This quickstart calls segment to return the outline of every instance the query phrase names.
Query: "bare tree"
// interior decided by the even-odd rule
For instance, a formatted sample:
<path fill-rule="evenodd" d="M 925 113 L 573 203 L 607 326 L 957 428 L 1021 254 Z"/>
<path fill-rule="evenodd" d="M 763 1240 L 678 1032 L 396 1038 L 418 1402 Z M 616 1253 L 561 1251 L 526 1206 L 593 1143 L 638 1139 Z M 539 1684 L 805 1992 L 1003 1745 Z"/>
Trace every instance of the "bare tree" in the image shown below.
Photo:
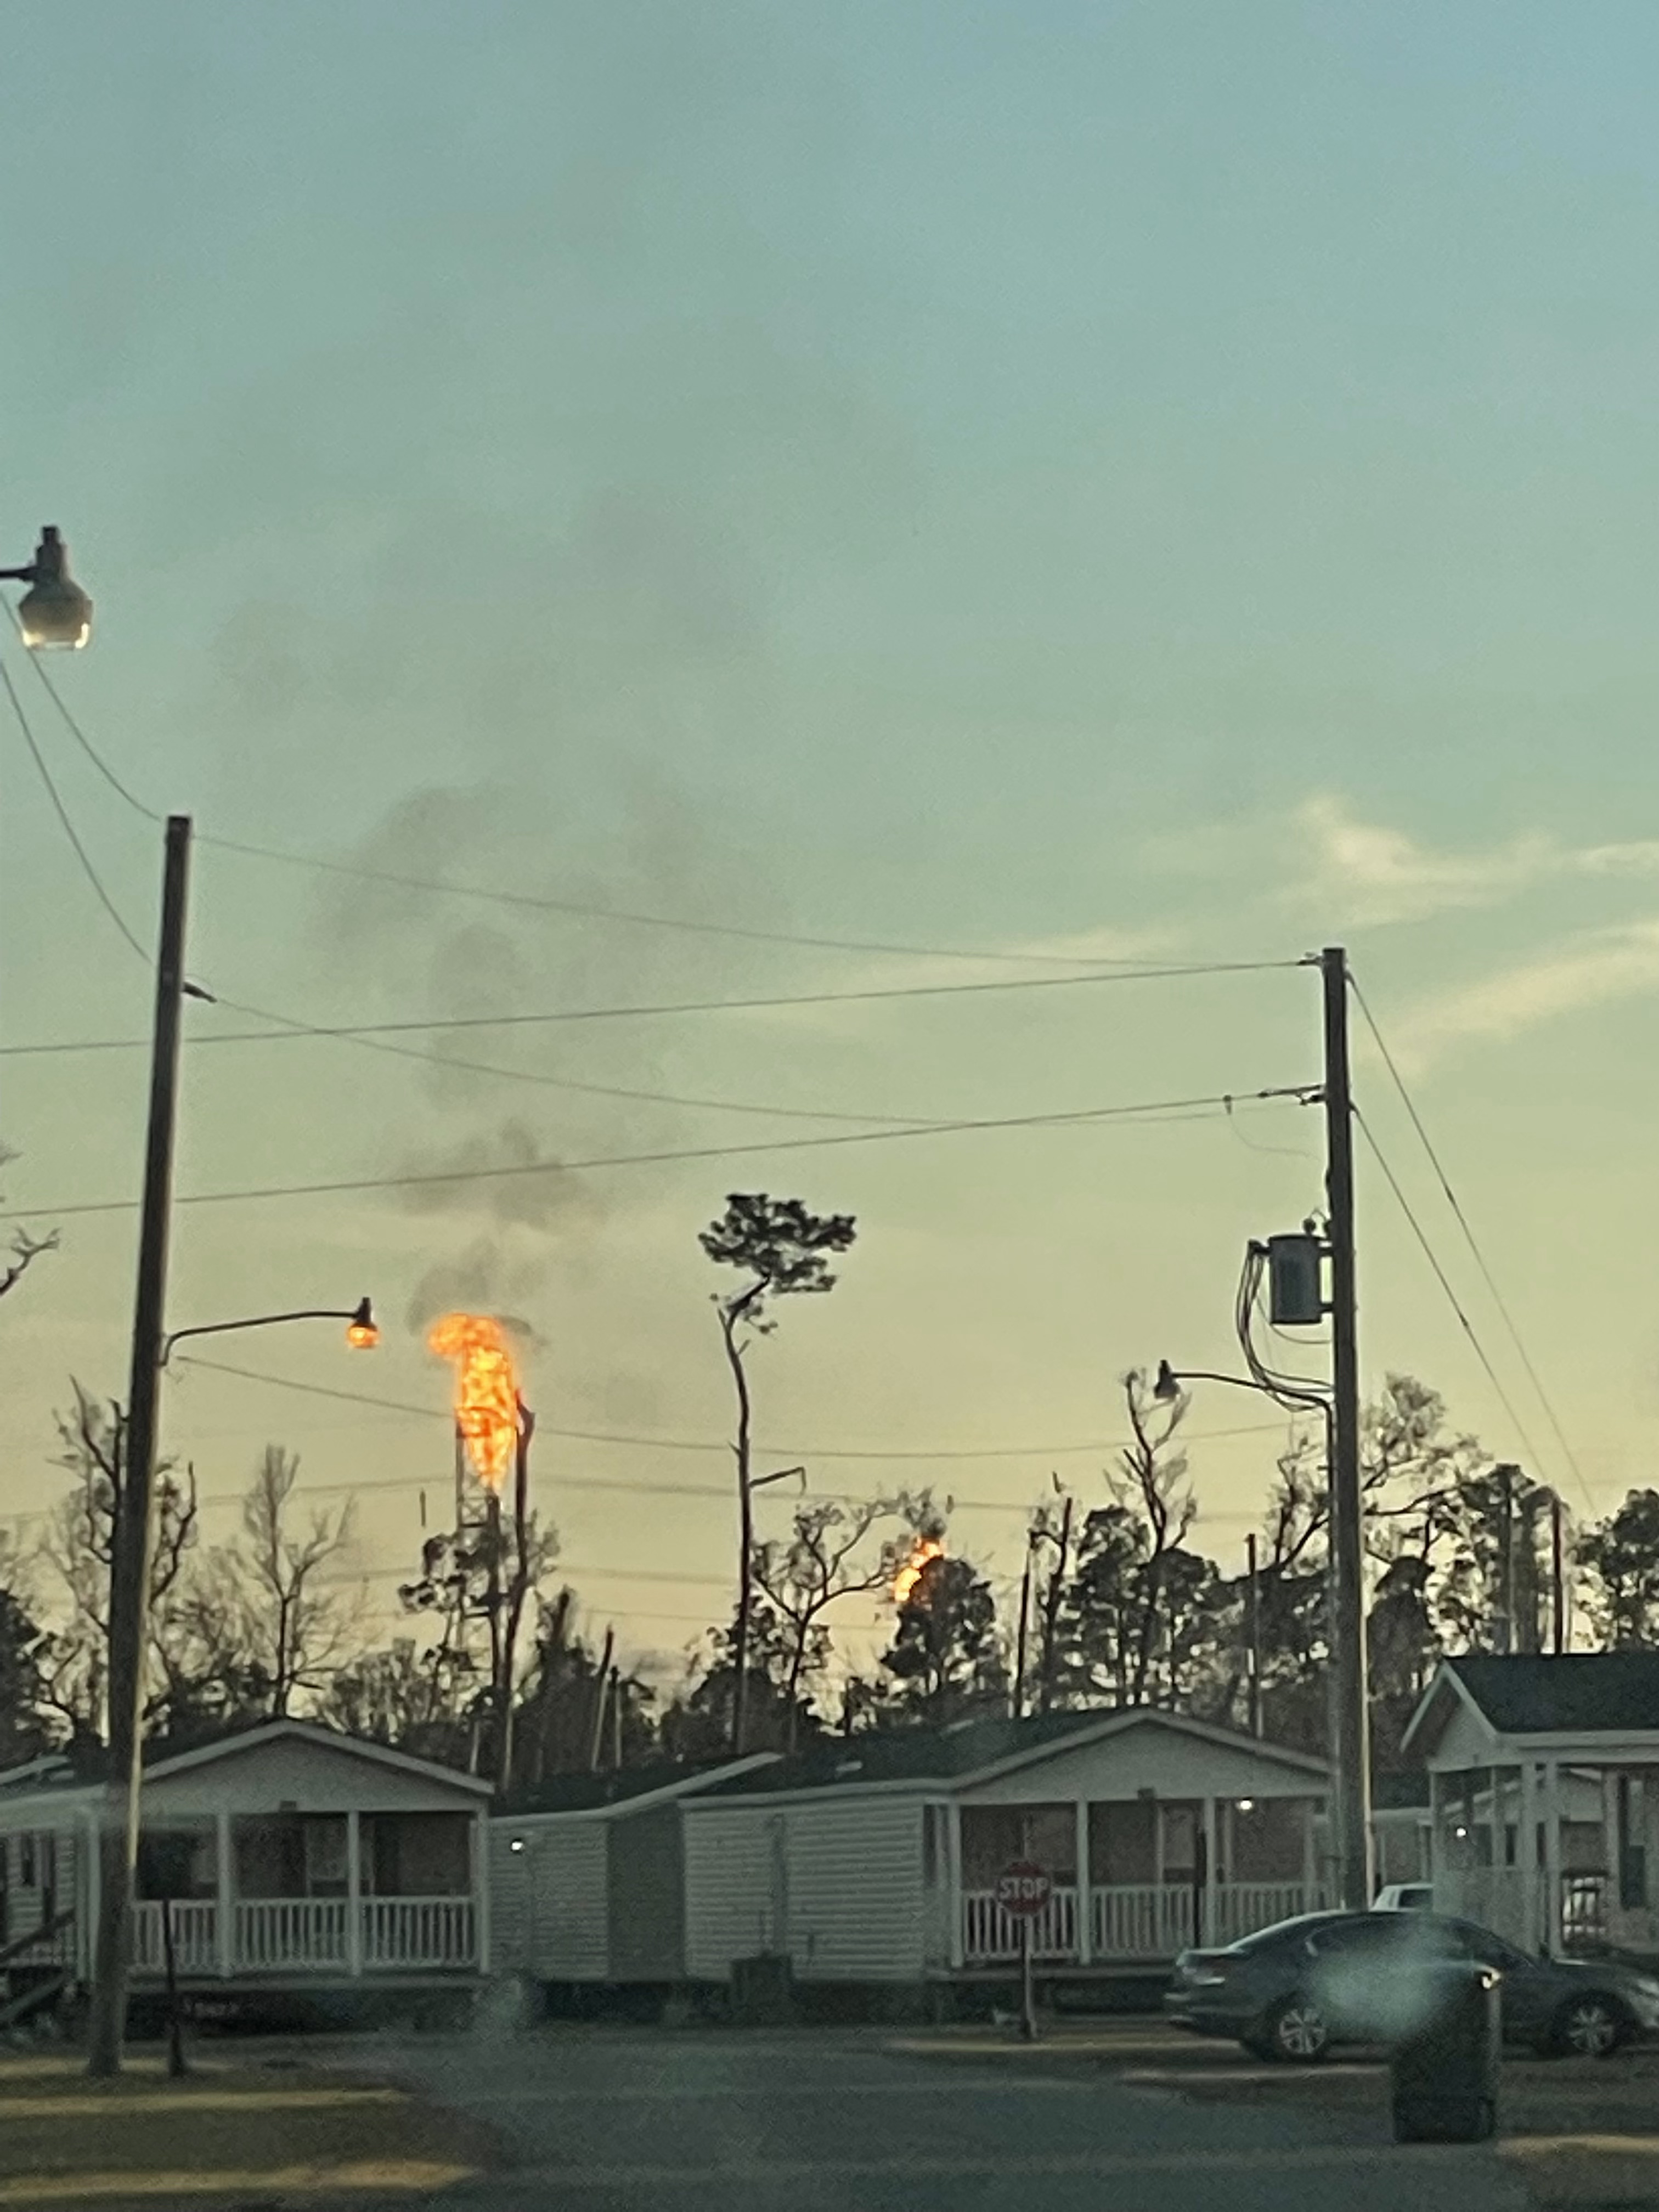
<path fill-rule="evenodd" d="M 15 1231 L 7 1247 L 9 1261 L 0 1264 L 0 1299 L 14 1290 L 37 1259 L 59 1248 L 59 1236 L 56 1230 L 40 1238 L 21 1226 Z M 0 1145 L 0 1169 L 3 1167 L 17 1156 L 14 1152 Z"/>
<path fill-rule="evenodd" d="M 1120 1455 L 1120 1470 L 1108 1480 L 1115 1501 L 1139 1513 L 1146 1532 L 1146 1549 L 1139 1568 L 1139 1620 L 1130 1663 L 1127 1704 L 1137 1706 L 1145 1703 L 1165 1621 L 1164 1588 L 1173 1554 L 1182 1549 L 1197 1516 L 1197 1505 L 1188 1482 L 1188 1464 L 1185 1450 L 1173 1441 L 1190 1401 L 1183 1391 L 1170 1401 L 1158 1401 L 1141 1374 L 1132 1371 L 1122 1378 L 1131 1440 Z"/>
<path fill-rule="evenodd" d="M 125 1496 L 125 1414 L 119 1402 L 96 1399 L 76 1381 L 73 1412 L 55 1417 L 61 1446 L 57 1462 L 73 1476 L 73 1486 L 52 1516 L 40 1553 L 63 1584 L 70 1611 L 67 1626 L 54 1637 L 46 1666 L 45 1698 L 77 1732 L 102 1735 L 106 1698 L 110 1577 L 116 1522 Z M 180 1602 L 185 1564 L 198 1540 L 198 1504 L 194 1469 L 166 1461 L 158 1468 L 153 1494 L 153 1529 L 149 1578 L 147 1719 L 153 1719 L 178 1692 L 181 1683 Z"/>
<path fill-rule="evenodd" d="M 799 1200 L 774 1200 L 765 1194 L 731 1194 L 726 1213 L 699 1235 L 702 1249 L 712 1261 L 737 1268 L 750 1278 L 739 1291 L 714 1299 L 724 1349 L 736 1396 L 737 1424 L 733 1444 L 739 1504 L 738 1601 L 732 1642 L 734 1675 L 732 1720 L 732 1750 L 739 1754 L 744 1747 L 747 1702 L 750 1626 L 752 1609 L 755 1490 L 781 1475 L 755 1476 L 752 1468 L 752 1401 L 745 1361 L 752 1341 L 775 1328 L 769 1302 L 785 1295 L 828 1293 L 837 1279 L 829 1268 L 828 1255 L 849 1249 L 857 1234 L 852 1215 L 816 1216 Z"/>
<path fill-rule="evenodd" d="M 851 1504 L 818 1501 L 796 1505 L 791 1537 L 755 1545 L 751 1559 L 752 1581 L 770 1602 L 786 1631 L 787 1658 L 783 1690 L 790 1751 L 795 1748 L 803 1686 L 822 1669 L 828 1656 L 823 1615 L 842 1597 L 890 1587 L 911 1548 L 911 1534 L 894 1535 L 883 1543 L 876 1555 L 859 1557 L 872 1532 L 883 1522 L 899 1517 L 915 1529 L 919 1502 L 902 1495 Z"/>
<path fill-rule="evenodd" d="M 273 1443 L 267 1446 L 242 1509 L 242 1540 L 217 1557 L 233 1581 L 245 1660 L 264 1682 L 270 1717 L 287 1717 L 297 1692 L 320 1692 L 350 1646 L 353 1623 L 349 1604 L 337 1587 L 331 1586 L 327 1571 L 353 1542 L 355 1503 L 349 1500 L 336 1512 L 314 1509 L 303 1532 L 293 1529 L 289 1510 L 300 1467 L 298 1456 Z"/>

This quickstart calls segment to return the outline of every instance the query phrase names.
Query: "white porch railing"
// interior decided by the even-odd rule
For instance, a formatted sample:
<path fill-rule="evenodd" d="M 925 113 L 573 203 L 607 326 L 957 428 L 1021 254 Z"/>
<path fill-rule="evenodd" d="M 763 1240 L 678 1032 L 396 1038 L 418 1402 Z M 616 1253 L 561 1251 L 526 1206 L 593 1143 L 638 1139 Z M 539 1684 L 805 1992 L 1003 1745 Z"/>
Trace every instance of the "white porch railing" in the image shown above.
<path fill-rule="evenodd" d="M 366 1968 L 441 1968 L 469 1966 L 476 1957 L 475 1913 L 471 1898 L 447 1897 L 427 1899 L 374 1899 L 364 1903 L 363 1955 Z"/>
<path fill-rule="evenodd" d="M 1318 1909 L 1326 1902 L 1322 1891 L 1299 1882 L 1219 1884 L 1207 1892 L 1191 1884 L 1103 1885 L 1085 1892 L 1091 1960 L 1165 1960 L 1196 1942 L 1218 1947 L 1284 1918 Z M 968 1964 L 1015 1960 L 1020 1955 L 1020 1924 L 999 1906 L 993 1892 L 966 1892 L 962 1898 L 963 1957 Z M 1057 1890 L 1033 1927 L 1033 1954 L 1039 1959 L 1077 1961 L 1080 1957 L 1078 1943 L 1078 1893 L 1071 1887 Z"/>
<path fill-rule="evenodd" d="M 963 1950 L 969 1959 L 1012 1959 L 1020 1957 L 1024 1934 L 1021 1921 L 1004 1910 L 993 1892 L 969 1892 L 963 1895 Z M 1047 1959 L 1070 1957 L 1076 1952 L 1076 1889 L 1055 1889 L 1042 1912 L 1033 1917 L 1030 1923 L 1033 1957 Z"/>
<path fill-rule="evenodd" d="M 198 1974 L 216 1971 L 216 1907 L 211 1901 L 180 1900 L 169 1905 L 175 1969 L 180 1974 Z M 135 1972 L 162 1973 L 166 1967 L 161 1905 L 156 1902 L 138 1905 L 134 1916 L 132 1962 Z"/>
<path fill-rule="evenodd" d="M 319 1972 L 344 1975 L 351 1971 L 349 1906 L 346 1899 L 237 1899 L 232 1908 L 232 1976 Z M 467 1968 L 477 1964 L 477 1925 L 474 1901 L 467 1897 L 363 1899 L 358 1905 L 362 1971 L 372 1973 Z M 217 1904 L 212 1900 L 189 1900 L 171 1905 L 176 1971 L 194 1978 L 221 1974 Z M 133 1964 L 136 1973 L 161 1975 L 165 1966 L 160 1903 L 139 1903 L 134 1915 Z"/>
<path fill-rule="evenodd" d="M 1194 1891 L 1191 1884 L 1097 1887 L 1091 1892 L 1092 1948 L 1097 1958 L 1167 1958 L 1194 1942 Z"/>

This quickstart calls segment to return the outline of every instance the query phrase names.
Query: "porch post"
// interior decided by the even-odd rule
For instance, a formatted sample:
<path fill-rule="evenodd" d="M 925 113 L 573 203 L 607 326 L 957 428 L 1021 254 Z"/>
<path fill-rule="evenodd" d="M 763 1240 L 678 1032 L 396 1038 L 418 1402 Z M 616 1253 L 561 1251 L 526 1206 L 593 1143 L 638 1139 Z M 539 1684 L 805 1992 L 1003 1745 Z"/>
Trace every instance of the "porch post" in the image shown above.
<path fill-rule="evenodd" d="M 216 1972 L 222 1979 L 230 1980 L 234 1971 L 235 1954 L 234 1863 L 231 1812 L 222 1808 L 216 1814 L 216 1899 L 215 1928 Z"/>
<path fill-rule="evenodd" d="M 1205 1863 L 1205 1875 L 1203 1893 L 1204 1928 L 1198 1936 L 1200 1943 L 1215 1944 L 1218 1936 L 1218 1831 L 1217 1799 L 1212 1795 L 1203 1800 L 1203 1829 Z"/>
<path fill-rule="evenodd" d="M 473 1851 L 473 1890 L 475 1903 L 475 1940 L 477 1967 L 486 1974 L 491 1970 L 491 1927 L 488 1811 L 485 1808 L 477 1813 L 472 1829 Z"/>
<path fill-rule="evenodd" d="M 1316 1899 L 1320 1893 L 1316 1836 L 1316 1827 L 1320 1801 L 1310 1798 L 1302 1800 L 1303 1884 L 1303 1911 L 1316 1910 Z"/>
<path fill-rule="evenodd" d="M 1544 1762 L 1546 1880 L 1545 1889 L 1546 1919 L 1544 1948 L 1547 1955 L 1554 1955 L 1560 1948 L 1562 1924 L 1561 1836 L 1561 1771 L 1559 1760 L 1552 1757 Z"/>
<path fill-rule="evenodd" d="M 77 1850 L 87 1872 L 79 1887 L 84 1892 L 84 1907 L 77 1917 L 76 1945 L 78 1978 L 84 1984 L 89 1984 L 93 1974 L 94 1933 L 99 1923 L 101 1899 L 101 1864 L 100 1830 L 96 1814 L 87 1815 Z M 0 1838 L 0 1852 L 9 1849 L 9 1838 Z"/>
<path fill-rule="evenodd" d="M 1519 1869 L 1527 1949 L 1536 1949 L 1543 1917 L 1540 1909 L 1535 1762 L 1529 1754 L 1522 1758 L 1519 1769 L 1519 1789 L 1517 1850 L 1516 1864 Z"/>
<path fill-rule="evenodd" d="M 949 1910 L 949 1934 L 948 1955 L 951 1967 L 960 1970 L 964 1961 L 963 1928 L 963 1867 L 960 1802 L 954 1797 L 949 1802 L 946 1832 Z"/>
<path fill-rule="evenodd" d="M 1075 1804 L 1075 1856 L 1076 1859 L 1075 1949 L 1078 1963 L 1086 1965 L 1092 1960 L 1092 1929 L 1090 1839 L 1091 1829 L 1089 1802 L 1079 1798 Z"/>
<path fill-rule="evenodd" d="M 361 1861 L 361 1815 L 354 1807 L 347 1812 L 346 1844 L 347 1904 L 347 1972 L 349 1978 L 357 1979 L 362 1977 L 364 1949 L 362 1903 Z"/>

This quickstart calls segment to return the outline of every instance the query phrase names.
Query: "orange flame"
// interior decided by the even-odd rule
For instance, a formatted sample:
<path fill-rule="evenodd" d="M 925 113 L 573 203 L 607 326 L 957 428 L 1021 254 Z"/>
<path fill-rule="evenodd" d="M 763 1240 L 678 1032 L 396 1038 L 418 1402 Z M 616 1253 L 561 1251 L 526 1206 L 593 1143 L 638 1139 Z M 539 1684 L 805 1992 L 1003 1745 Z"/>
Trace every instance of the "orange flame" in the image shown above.
<path fill-rule="evenodd" d="M 902 1607 L 911 1599 L 928 1564 L 933 1560 L 945 1556 L 945 1545 L 937 1538 L 918 1536 L 908 1557 L 898 1570 L 891 1587 L 891 1595 L 896 1605 Z"/>
<path fill-rule="evenodd" d="M 498 1322 L 487 1316 L 453 1313 L 435 1322 L 427 1338 L 428 1351 L 457 1362 L 453 1401 L 456 1425 L 476 1475 L 488 1488 L 498 1491 L 512 1462 L 521 1423 L 518 1384 L 508 1343 Z"/>

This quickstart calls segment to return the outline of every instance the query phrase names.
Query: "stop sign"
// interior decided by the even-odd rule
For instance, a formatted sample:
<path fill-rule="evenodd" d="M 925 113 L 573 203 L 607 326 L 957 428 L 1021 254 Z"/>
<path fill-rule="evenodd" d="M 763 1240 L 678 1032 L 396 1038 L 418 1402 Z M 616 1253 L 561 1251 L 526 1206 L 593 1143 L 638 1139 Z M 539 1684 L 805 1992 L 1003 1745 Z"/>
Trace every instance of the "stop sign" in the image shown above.
<path fill-rule="evenodd" d="M 1042 1912 L 1051 1899 L 1053 1886 L 1051 1877 L 1044 1869 L 1032 1862 L 1015 1861 L 1006 1867 L 997 1879 L 995 1894 L 998 1904 L 1007 1912 L 1018 1917 L 1032 1917 Z"/>

